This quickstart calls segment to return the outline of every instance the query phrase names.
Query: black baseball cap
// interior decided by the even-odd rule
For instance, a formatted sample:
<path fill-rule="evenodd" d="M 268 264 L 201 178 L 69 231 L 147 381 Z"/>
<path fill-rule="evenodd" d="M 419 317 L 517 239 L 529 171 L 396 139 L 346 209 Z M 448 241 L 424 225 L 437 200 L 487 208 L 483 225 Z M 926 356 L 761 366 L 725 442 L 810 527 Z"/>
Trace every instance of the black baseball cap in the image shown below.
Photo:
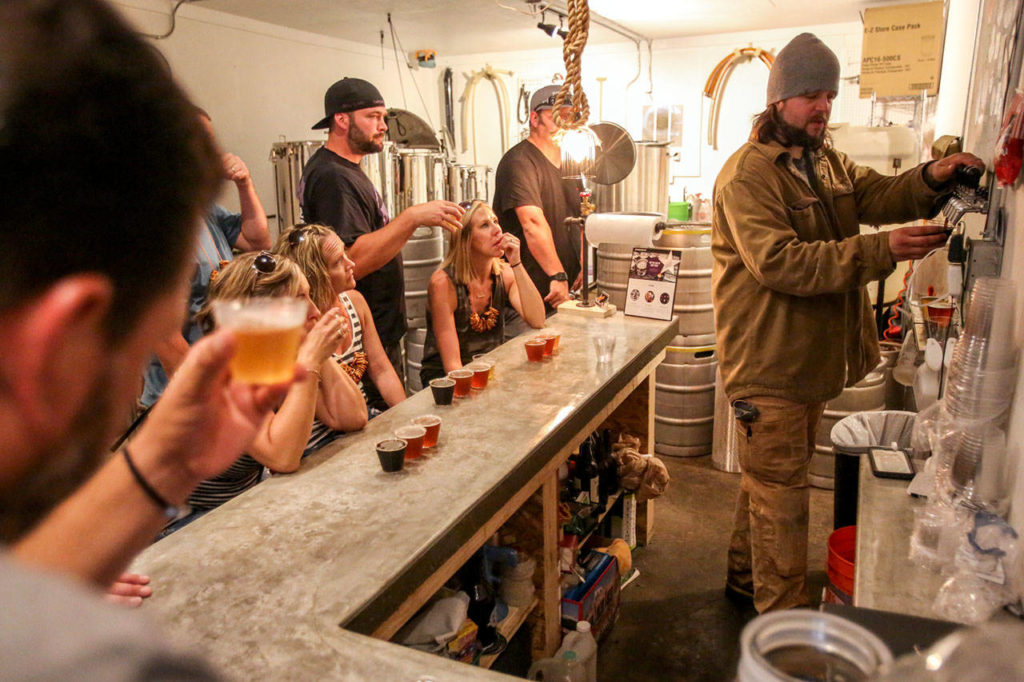
<path fill-rule="evenodd" d="M 532 94 L 530 102 L 530 111 L 539 111 L 552 109 L 561 86 L 556 84 L 541 87 Z M 572 106 L 572 98 L 571 93 L 568 93 L 563 103 L 563 106 Z"/>
<path fill-rule="evenodd" d="M 329 128 L 332 117 L 337 113 L 345 113 L 361 109 L 384 106 L 384 100 L 378 89 L 372 84 L 362 79 L 346 77 L 330 86 L 325 94 L 324 101 L 325 116 L 311 128 L 315 130 Z"/>

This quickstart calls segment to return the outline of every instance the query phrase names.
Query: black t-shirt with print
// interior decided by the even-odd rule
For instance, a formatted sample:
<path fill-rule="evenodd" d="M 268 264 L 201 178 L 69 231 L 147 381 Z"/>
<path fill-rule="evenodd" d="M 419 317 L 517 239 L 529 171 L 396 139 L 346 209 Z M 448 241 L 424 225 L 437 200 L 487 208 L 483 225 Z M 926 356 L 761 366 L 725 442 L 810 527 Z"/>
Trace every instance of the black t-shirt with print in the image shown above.
<path fill-rule="evenodd" d="M 308 223 L 320 223 L 332 227 L 348 248 L 361 236 L 379 229 L 391 221 L 379 193 L 359 166 L 324 147 L 314 153 L 304 168 L 299 190 L 304 221 Z M 386 347 L 398 344 L 407 329 L 405 309 L 402 257 L 400 253 L 381 268 L 358 280 L 356 288 L 367 299 L 381 342 Z"/>

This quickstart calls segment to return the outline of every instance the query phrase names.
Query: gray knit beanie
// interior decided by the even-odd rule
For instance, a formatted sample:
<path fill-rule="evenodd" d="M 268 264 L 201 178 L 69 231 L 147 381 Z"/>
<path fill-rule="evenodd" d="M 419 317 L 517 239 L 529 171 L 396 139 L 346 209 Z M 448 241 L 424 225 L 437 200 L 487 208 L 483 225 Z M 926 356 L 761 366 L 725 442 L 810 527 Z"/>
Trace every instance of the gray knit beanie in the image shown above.
<path fill-rule="evenodd" d="M 824 43 L 811 33 L 802 33 L 790 41 L 777 55 L 770 71 L 767 88 L 767 105 L 792 97 L 820 91 L 838 91 L 840 65 L 836 56 Z"/>

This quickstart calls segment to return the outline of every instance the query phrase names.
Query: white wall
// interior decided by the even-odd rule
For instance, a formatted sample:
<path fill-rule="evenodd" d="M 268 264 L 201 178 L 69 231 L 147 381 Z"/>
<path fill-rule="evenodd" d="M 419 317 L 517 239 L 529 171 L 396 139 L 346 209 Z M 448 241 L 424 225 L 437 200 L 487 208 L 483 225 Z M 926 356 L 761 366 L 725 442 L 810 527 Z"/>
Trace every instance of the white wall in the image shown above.
<path fill-rule="evenodd" d="M 684 185 L 688 191 L 710 194 L 715 177 L 728 156 L 746 140 L 753 116 L 763 110 L 768 71 L 760 61 L 748 61 L 737 65 L 728 82 L 722 101 L 717 151 L 706 143 L 706 129 L 710 100 L 701 93 L 714 66 L 735 49 L 750 45 L 776 51 L 801 31 L 811 31 L 820 37 L 839 56 L 843 78 L 859 73 L 861 24 L 848 23 L 656 41 L 653 47 L 653 94 L 648 95 L 648 56 L 644 47 L 640 79 L 627 90 L 627 86 L 637 73 L 637 53 L 631 43 L 587 46 L 582 63 L 583 86 L 591 107 L 591 120 L 606 120 L 625 126 L 637 140 L 641 137 L 644 104 L 677 104 L 683 107 L 684 154 L 672 166 L 673 181 L 670 190 L 673 200 L 681 199 Z M 451 66 L 456 74 L 456 98 L 462 94 L 466 74 L 486 64 L 515 73 L 507 82 L 510 92 L 515 93 L 523 82 L 530 90 L 552 81 L 552 76 L 564 72 L 560 45 L 555 40 L 550 50 L 522 52 L 501 52 L 441 58 L 441 66 Z M 496 134 L 488 139 L 484 131 L 498 127 L 495 100 L 489 89 L 479 89 L 475 97 L 478 135 L 477 162 L 495 167 L 501 156 Z M 866 126 L 870 112 L 870 101 L 857 99 L 857 86 L 843 81 L 832 119 Z M 473 163 L 472 152 L 458 155 L 461 163 Z M 515 126 L 511 141 L 519 140 L 519 126 Z M 605 77 L 602 99 L 598 77 Z M 513 96 L 513 123 L 516 115 Z"/>
<path fill-rule="evenodd" d="M 322 114 L 322 94 L 330 84 L 344 76 L 359 76 L 377 84 L 389 105 L 403 107 L 431 121 L 436 129 L 443 124 L 440 82 L 444 66 L 453 67 L 457 139 L 461 134 L 462 97 L 468 75 L 488 65 L 514 72 L 505 79 L 511 112 L 510 144 L 518 141 L 521 130 L 515 120 L 515 99 L 521 82 L 531 91 L 564 71 L 560 46 L 554 39 L 550 50 L 494 53 L 439 58 L 438 68 L 414 71 L 426 107 L 412 86 L 409 72 L 402 66 L 404 93 L 389 45 L 382 60 L 379 48 L 266 24 L 186 4 L 178 10 L 176 31 L 166 40 L 153 41 L 196 102 L 209 111 L 223 147 L 240 155 L 249 165 L 268 214 L 275 211 L 270 153 L 271 143 L 280 140 L 323 139 L 322 133 L 308 129 Z M 713 66 L 735 48 L 751 44 L 776 51 L 803 29 L 817 33 L 839 56 L 845 76 L 859 72 L 861 27 L 851 23 L 657 41 L 653 51 L 653 94 L 648 96 L 648 56 L 643 49 L 641 76 L 627 92 L 626 86 L 637 74 L 637 54 L 631 42 L 588 46 L 583 61 L 584 87 L 590 100 L 593 121 L 603 109 L 603 119 L 622 124 L 639 139 L 643 104 L 681 104 L 684 109 L 683 135 L 685 153 L 672 166 L 672 196 L 679 200 L 683 191 L 710 193 L 715 175 L 728 155 L 745 140 L 752 116 L 762 109 L 767 70 L 758 62 L 742 63 L 734 70 L 724 95 L 717 152 L 705 143 L 709 100 L 700 93 Z M 482 81 L 476 93 L 477 162 L 495 167 L 501 156 L 496 100 L 489 84 Z M 168 28 L 171 3 L 166 0 L 115 0 L 128 18 L 144 33 L 162 33 Z M 844 83 L 832 119 L 866 125 L 870 109 L 867 100 L 857 100 L 856 86 Z M 227 207 L 237 207 L 237 198 L 228 190 L 221 199 Z M 473 152 L 459 153 L 459 162 L 473 163 Z M 602 99 L 596 77 L 606 77 Z"/>
<path fill-rule="evenodd" d="M 310 130 L 311 125 L 323 116 L 323 95 L 329 85 L 345 76 L 359 76 L 376 84 L 390 106 L 404 106 L 391 45 L 382 59 L 379 48 L 276 26 L 205 9 L 200 5 L 184 4 L 177 13 L 177 26 L 170 39 L 153 41 L 169 62 L 173 72 L 196 102 L 212 115 L 213 125 L 223 148 L 239 155 L 248 164 L 267 213 L 275 213 L 273 169 L 269 159 L 271 145 L 280 139 L 295 140 L 327 139 L 323 132 Z M 159 34 L 168 30 L 170 3 L 165 0 L 114 0 L 131 22 L 145 33 Z M 437 72 L 421 71 L 415 76 L 435 122 L 438 126 Z M 422 116 L 426 114 L 405 71 L 406 108 Z M 229 190 L 222 195 L 223 205 L 237 209 L 237 194 Z"/>

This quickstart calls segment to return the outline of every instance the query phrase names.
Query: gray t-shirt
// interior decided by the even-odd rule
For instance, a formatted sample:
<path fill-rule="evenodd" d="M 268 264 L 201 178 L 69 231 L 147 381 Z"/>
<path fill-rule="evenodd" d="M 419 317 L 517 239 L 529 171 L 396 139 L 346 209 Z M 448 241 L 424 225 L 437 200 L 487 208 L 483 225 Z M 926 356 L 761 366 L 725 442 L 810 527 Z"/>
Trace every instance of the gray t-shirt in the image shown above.
<path fill-rule="evenodd" d="M 98 595 L 64 578 L 21 566 L 0 551 L 0 679 L 6 682 L 51 680 L 102 681 L 154 680 L 161 681 L 200 681 L 221 679 L 209 666 L 194 657 L 174 651 L 139 612 L 104 602 Z"/>

